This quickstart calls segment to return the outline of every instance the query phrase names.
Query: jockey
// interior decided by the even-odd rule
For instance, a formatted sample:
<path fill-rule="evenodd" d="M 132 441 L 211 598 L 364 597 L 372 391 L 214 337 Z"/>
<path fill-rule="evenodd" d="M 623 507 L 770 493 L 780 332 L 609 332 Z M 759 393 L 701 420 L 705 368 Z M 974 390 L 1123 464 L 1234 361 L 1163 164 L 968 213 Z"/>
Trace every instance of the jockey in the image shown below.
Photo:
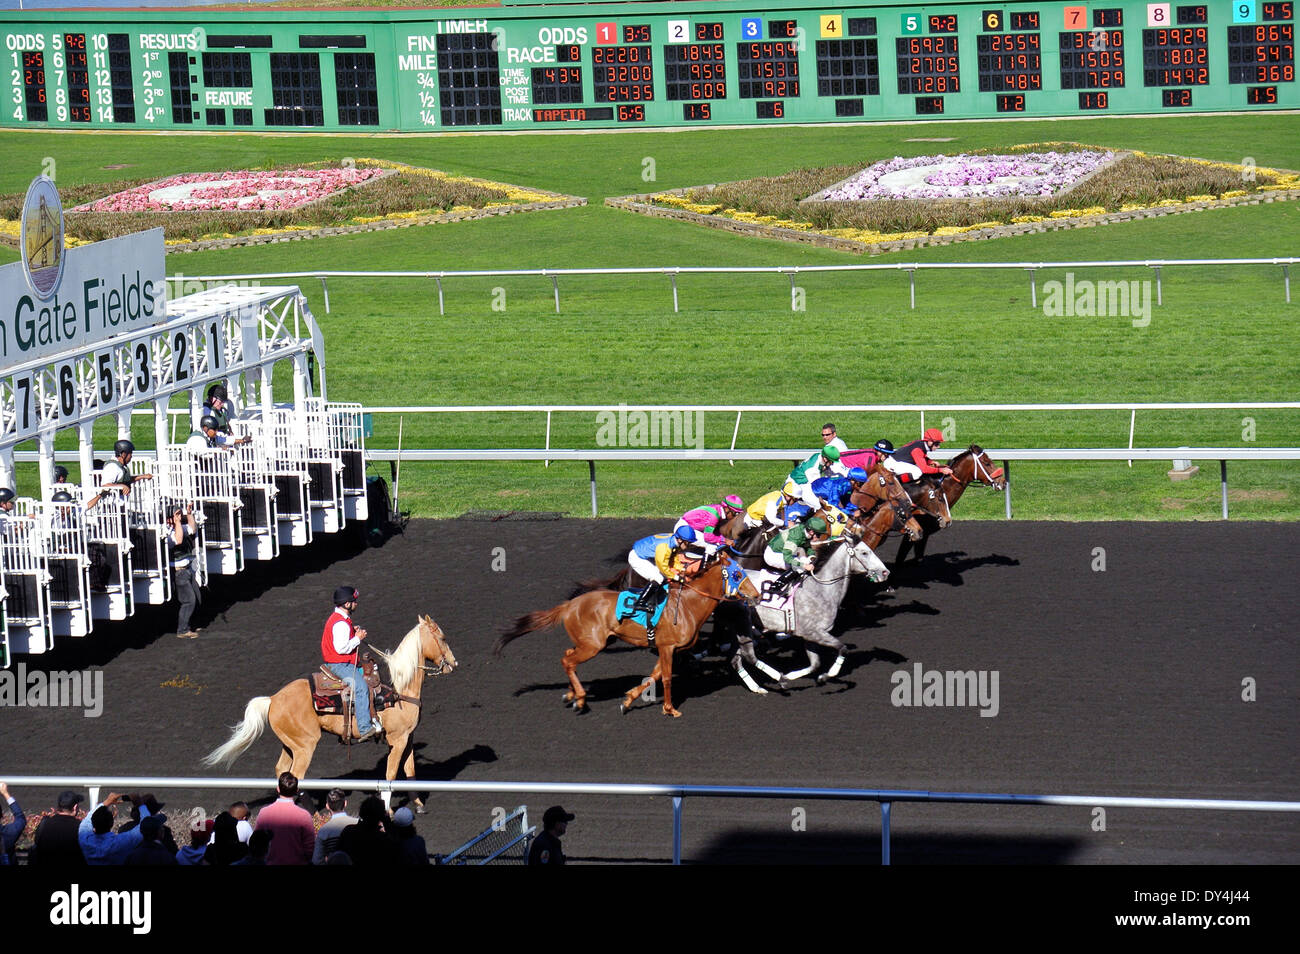
<path fill-rule="evenodd" d="M 779 533 L 764 551 L 764 561 L 771 568 L 784 571 L 776 584 L 777 588 L 782 588 L 802 574 L 812 573 L 814 567 L 813 548 L 817 542 L 826 540 L 829 528 L 825 520 L 815 515 L 805 523 L 795 525 Z"/>
<path fill-rule="evenodd" d="M 697 542 L 702 543 L 708 552 L 717 547 L 730 545 L 735 542 L 717 533 L 721 524 L 736 514 L 745 512 L 745 506 L 742 499 L 736 495 L 727 495 L 719 505 L 708 505 L 688 511 L 674 524 L 674 530 L 689 526 L 695 533 Z"/>
<path fill-rule="evenodd" d="M 802 523 L 814 513 L 814 509 L 803 503 L 797 503 L 789 505 L 786 509 L 784 521 L 781 525 L 781 529 L 788 529 Z"/>
<path fill-rule="evenodd" d="M 952 472 L 950 467 L 938 465 L 930 459 L 929 452 L 942 444 L 943 438 L 942 432 L 937 428 L 928 428 L 920 439 L 898 448 L 891 456 L 884 458 L 886 467 L 898 475 L 900 480 L 905 482 L 920 480 L 923 475 L 939 474 L 949 476 Z"/>
<path fill-rule="evenodd" d="M 785 498 L 781 490 L 775 490 L 763 495 L 755 500 L 748 508 L 744 520 L 745 526 L 749 528 L 767 526 L 778 529 L 784 525 L 784 519 L 781 512 Z"/>
<path fill-rule="evenodd" d="M 628 561 L 631 568 L 648 581 L 633 605 L 633 612 L 644 611 L 648 618 L 666 592 L 666 582 L 686 580 L 693 561 L 687 558 L 686 549 L 697 541 L 697 535 L 690 526 L 676 528 L 672 534 L 655 534 L 638 540 L 629 553 Z M 647 625 L 648 635 L 653 636 L 655 627 Z"/>
<path fill-rule="evenodd" d="M 823 504 L 852 516 L 857 514 L 858 508 L 850 502 L 851 495 L 868 479 L 868 472 L 862 468 L 856 467 L 849 470 L 847 476 L 832 476 L 820 478 L 812 482 L 811 487 L 813 492 Z"/>
<path fill-rule="evenodd" d="M 359 592 L 351 586 L 341 586 L 334 591 L 334 610 L 326 622 L 321 639 L 322 654 L 326 667 L 341 679 L 351 684 L 359 736 L 357 741 L 363 741 L 382 734 L 383 730 L 378 714 L 371 718 L 370 691 L 358 662 L 359 645 L 368 636 L 365 630 L 355 626 L 351 618 L 359 599 Z"/>
<path fill-rule="evenodd" d="M 791 500 L 800 500 L 816 510 L 820 505 L 810 486 L 813 481 L 821 477 L 834 474 L 845 475 L 848 469 L 839 464 L 840 450 L 829 444 L 795 467 L 789 475 L 782 489 L 784 494 Z"/>

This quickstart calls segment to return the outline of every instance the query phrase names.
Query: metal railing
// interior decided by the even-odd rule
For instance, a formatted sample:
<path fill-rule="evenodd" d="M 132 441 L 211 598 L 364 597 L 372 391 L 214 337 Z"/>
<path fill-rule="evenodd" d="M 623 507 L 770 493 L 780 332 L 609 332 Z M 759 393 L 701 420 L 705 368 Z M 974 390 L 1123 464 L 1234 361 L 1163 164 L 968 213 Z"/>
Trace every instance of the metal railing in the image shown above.
<path fill-rule="evenodd" d="M 1037 307 L 1036 272 L 1048 269 L 1110 268 L 1143 268 L 1152 270 L 1156 281 L 1157 305 L 1162 305 L 1162 269 L 1169 267 L 1210 266 L 1272 266 L 1282 268 L 1285 302 L 1291 303 L 1289 267 L 1300 261 L 1296 256 L 1268 258 L 1086 261 L 1064 262 L 1042 261 L 1036 262 L 956 263 L 923 262 L 802 266 L 699 267 L 681 266 L 608 268 L 508 269 L 474 270 L 326 270 L 198 276 L 170 276 L 167 282 L 213 282 L 316 278 L 321 282 L 326 313 L 330 312 L 328 278 L 412 278 L 436 281 L 440 316 L 445 314 L 443 280 L 458 279 L 529 277 L 550 278 L 556 314 L 560 313 L 559 279 L 586 276 L 661 276 L 670 279 L 674 313 L 679 311 L 678 276 L 704 274 L 763 274 L 787 276 L 790 282 L 792 311 L 800 311 L 795 280 L 798 275 L 833 272 L 908 272 L 910 307 L 916 308 L 916 272 L 926 270 L 1014 270 L 1028 273 L 1031 289 L 1031 307 Z"/>
<path fill-rule="evenodd" d="M 394 792 L 465 794 L 475 792 L 548 795 L 658 796 L 671 798 L 673 815 L 673 865 L 681 864 L 684 804 L 685 798 L 785 799 L 878 802 L 881 809 L 881 864 L 891 863 L 891 809 L 894 802 L 920 802 L 1188 810 L 1300 813 L 1300 801 L 978 793 L 942 792 L 911 790 L 760 786 L 678 785 L 626 783 L 428 781 L 400 781 L 341 779 L 304 779 L 298 784 L 301 790 L 327 790 L 335 788 L 378 792 L 387 802 Z M 136 776 L 7 776 L 9 786 L 51 789 L 88 788 L 92 805 L 100 801 L 100 790 L 167 789 L 274 790 L 277 782 L 272 778 L 179 778 Z"/>

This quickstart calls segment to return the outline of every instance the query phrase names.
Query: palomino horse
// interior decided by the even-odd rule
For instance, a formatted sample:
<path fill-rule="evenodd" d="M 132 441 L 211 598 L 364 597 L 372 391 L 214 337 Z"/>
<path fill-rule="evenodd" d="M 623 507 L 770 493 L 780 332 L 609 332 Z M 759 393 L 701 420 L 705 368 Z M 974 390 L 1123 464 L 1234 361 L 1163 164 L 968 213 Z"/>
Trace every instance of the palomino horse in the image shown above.
<path fill-rule="evenodd" d="M 740 637 L 738 650 L 730 662 L 751 692 L 764 693 L 745 669 L 745 662 L 753 665 L 785 688 L 790 681 L 814 673 L 820 665 L 820 659 L 808 643 L 836 649 L 837 657 L 830 668 L 817 682 L 837 676 L 844 664 L 847 648 L 831 631 L 853 574 L 866 573 L 876 583 L 888 578 L 888 570 L 869 548 L 849 532 L 842 539 L 833 543 L 829 553 L 814 572 L 803 580 L 794 591 L 792 610 L 793 626 L 789 633 L 804 639 L 809 664 L 806 668 L 783 674 L 758 660 L 751 637 Z M 770 633 L 785 631 L 787 626 L 784 612 L 759 605 L 756 612 L 763 631 Z"/>
<path fill-rule="evenodd" d="M 288 770 L 300 779 L 305 776 L 323 731 L 345 738 L 350 735 L 353 723 L 345 724 L 343 715 L 317 715 L 313 709 L 310 683 L 306 678 L 293 681 L 271 696 L 256 697 L 247 704 L 243 721 L 234 730 L 230 739 L 203 759 L 205 765 L 223 764 L 228 768 L 264 731 L 268 723 L 284 747 L 275 769 L 276 775 Z M 395 780 L 399 766 L 408 780 L 415 777 L 412 735 L 420 716 L 420 697 L 427 661 L 431 663 L 430 672 L 439 675 L 454 670 L 457 663 L 440 627 L 426 615 L 421 616 L 391 655 L 386 655 L 392 686 L 403 698 L 396 706 L 383 712 L 381 717 L 385 737 L 390 747 L 386 771 L 386 780 Z"/>
<path fill-rule="evenodd" d="M 986 452 L 979 445 L 974 444 L 947 462 L 953 474 L 943 476 L 942 480 L 929 479 L 905 485 L 919 507 L 933 515 L 940 530 L 951 523 L 951 508 L 972 482 L 978 482 L 998 491 L 1005 490 L 1006 482 L 1003 469 L 994 467 Z M 911 541 L 903 539 L 895 559 L 895 566 L 901 566 L 912 545 Z M 936 531 L 932 531 L 921 538 L 916 544 L 915 560 L 919 562 L 923 557 L 929 537 Z M 921 503 L 932 491 L 935 504 Z"/>
<path fill-rule="evenodd" d="M 637 698 L 657 680 L 662 679 L 664 696 L 663 712 L 677 719 L 682 714 L 672 706 L 671 691 L 673 653 L 677 650 L 691 647 L 697 639 L 701 625 L 722 601 L 740 598 L 750 601 L 758 599 L 758 591 L 739 568 L 723 555 L 691 580 L 670 584 L 666 605 L 656 631 L 655 644 L 659 659 L 650 676 L 637 687 L 626 692 L 620 711 L 626 713 Z M 576 667 L 600 653 L 612 635 L 634 646 L 649 646 L 645 628 L 637 622 L 616 620 L 617 591 L 593 590 L 544 611 L 536 611 L 519 618 L 512 629 L 502 634 L 493 647 L 493 654 L 499 657 L 505 645 L 524 634 L 563 623 L 574 645 L 564 653 L 562 663 L 572 688 L 564 697 L 580 714 L 587 709 L 586 691 L 576 676 Z"/>

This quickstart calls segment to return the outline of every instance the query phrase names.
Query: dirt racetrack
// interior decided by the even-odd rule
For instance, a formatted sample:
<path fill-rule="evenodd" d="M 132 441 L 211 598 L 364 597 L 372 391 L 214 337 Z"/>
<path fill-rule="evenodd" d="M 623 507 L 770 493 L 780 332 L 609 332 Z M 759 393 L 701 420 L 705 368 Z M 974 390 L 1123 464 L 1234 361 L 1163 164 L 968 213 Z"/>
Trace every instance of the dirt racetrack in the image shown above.
<path fill-rule="evenodd" d="M 644 650 L 612 648 L 578 670 L 591 693 L 591 714 L 577 716 L 559 701 L 567 682 L 558 661 L 569 640 L 560 628 L 526 635 L 495 661 L 488 653 L 499 632 L 520 614 L 561 603 L 575 579 L 610 575 L 637 536 L 664 528 L 654 520 L 419 520 L 378 549 L 324 540 L 303 553 L 287 550 L 278 568 L 249 567 L 243 578 L 218 581 L 198 614 L 202 638 L 180 641 L 167 633 L 174 609 L 99 628 L 82 644 L 20 662 L 53 670 L 104 666 L 104 715 L 91 720 L 76 709 L 14 708 L 0 711 L 5 742 L 0 774 L 204 775 L 199 758 L 223 740 L 250 697 L 269 694 L 314 666 L 333 587 L 352 582 L 363 593 L 358 619 L 381 647 L 390 649 L 423 611 L 440 621 L 460 662 L 459 671 L 425 684 L 425 712 L 416 736 L 420 779 L 633 782 L 925 789 L 937 791 L 1274 799 L 1300 798 L 1296 729 L 1300 722 L 1300 654 L 1295 636 L 1300 527 L 1287 524 L 962 522 L 932 539 L 925 563 L 895 575 L 896 593 L 856 584 L 839 619 L 843 637 L 855 647 L 839 680 L 756 697 L 742 686 L 721 655 L 678 667 L 673 696 L 684 717 L 674 721 L 649 702 L 620 716 L 618 697 L 648 673 L 655 660 Z M 1295 814 L 1107 809 L 1102 820 L 1092 808 L 918 804 L 893 807 L 894 863 L 1300 863 L 1300 817 Z M 875 803 L 693 799 L 685 801 L 683 857 L 692 862 L 879 862 L 880 813 Z M 447 851 L 490 823 L 492 808 L 527 803 L 533 820 L 556 801 L 577 814 L 564 843 L 572 861 L 663 862 L 671 857 L 671 806 L 668 798 L 438 794 L 418 825 L 432 851 Z M 891 704 L 893 673 L 925 669 L 997 671 L 997 716 L 983 718 L 978 707 L 907 707 Z M 346 750 L 327 736 L 311 766 L 311 777 L 375 777 L 386 751 L 375 745 Z M 268 732 L 234 767 L 234 776 L 269 776 L 280 747 Z M 235 792 L 158 792 L 171 813 L 223 807 Z M 761 651 L 777 668 L 794 669 L 804 654 L 787 642 Z M 19 791 L 30 813 L 50 805 L 54 791 Z"/>

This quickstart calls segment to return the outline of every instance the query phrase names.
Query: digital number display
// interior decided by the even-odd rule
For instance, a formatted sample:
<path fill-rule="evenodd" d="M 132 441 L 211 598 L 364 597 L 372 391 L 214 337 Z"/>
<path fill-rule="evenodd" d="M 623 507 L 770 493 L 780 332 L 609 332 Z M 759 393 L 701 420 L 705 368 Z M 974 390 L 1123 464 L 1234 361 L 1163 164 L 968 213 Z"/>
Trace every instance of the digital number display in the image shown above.
<path fill-rule="evenodd" d="M 1077 89 L 1118 88 L 1124 86 L 1124 66 L 1123 33 L 1119 30 L 1099 30 L 1090 32 L 1077 31 L 1060 33 L 1060 60 L 1061 88 L 1066 90 Z"/>
<path fill-rule="evenodd" d="M 816 45 L 817 67 L 817 91 L 819 96 L 839 97 L 844 96 L 878 95 L 880 91 L 878 47 L 876 39 L 856 39 L 819 40 Z"/>
<path fill-rule="evenodd" d="M 776 42 L 737 43 L 737 66 L 740 97 L 751 99 L 777 97 L 782 98 L 800 96 L 797 43 L 791 42 Z"/>
<path fill-rule="evenodd" d="M 1151 87 L 1209 85 L 1209 72 L 1208 29 L 1204 27 L 1165 28 L 1143 30 L 1143 64 L 1144 86 Z"/>
<path fill-rule="evenodd" d="M 651 46 L 599 46 L 592 49 L 594 97 L 598 102 L 643 102 L 653 100 L 653 71 Z"/>
<path fill-rule="evenodd" d="M 959 92 L 960 88 L 959 71 L 959 39 L 952 36 L 922 36 L 918 37 L 900 37 L 896 40 L 898 79 L 898 90 L 899 94 Z"/>
<path fill-rule="evenodd" d="M 575 104 L 583 102 L 582 81 L 582 68 L 570 66 L 551 66 L 547 67 L 535 67 L 531 71 L 532 100 L 534 104 Z"/>
<path fill-rule="evenodd" d="M 1271 23 L 1251 26 L 1229 26 L 1228 34 L 1229 83 L 1262 83 L 1295 82 L 1294 25 Z"/>
<path fill-rule="evenodd" d="M 720 42 L 708 44 L 672 45 L 664 47 L 666 95 L 667 100 L 703 100 L 724 99 L 727 94 L 725 54 L 724 45 Z"/>
<path fill-rule="evenodd" d="M 979 91 L 1038 90 L 1042 89 L 1040 33 L 981 34 L 977 38 L 979 81 Z"/>
<path fill-rule="evenodd" d="M 1 56 L 0 128 L 50 125 L 55 128 L 169 130 L 198 128 L 392 133 L 526 129 L 537 124 L 687 126 L 763 123 L 839 123 L 1008 117 L 1065 118 L 1102 110 L 1118 115 L 1300 109 L 1295 52 L 1295 0 L 1097 0 L 924 0 L 917 4 L 812 5 L 784 0 L 767 7 L 694 0 L 690 4 L 636 3 L 538 6 L 528 1 L 470 10 L 396 12 L 360 7 L 326 22 L 306 11 L 243 6 L 237 16 L 196 10 L 0 11 Z"/>

